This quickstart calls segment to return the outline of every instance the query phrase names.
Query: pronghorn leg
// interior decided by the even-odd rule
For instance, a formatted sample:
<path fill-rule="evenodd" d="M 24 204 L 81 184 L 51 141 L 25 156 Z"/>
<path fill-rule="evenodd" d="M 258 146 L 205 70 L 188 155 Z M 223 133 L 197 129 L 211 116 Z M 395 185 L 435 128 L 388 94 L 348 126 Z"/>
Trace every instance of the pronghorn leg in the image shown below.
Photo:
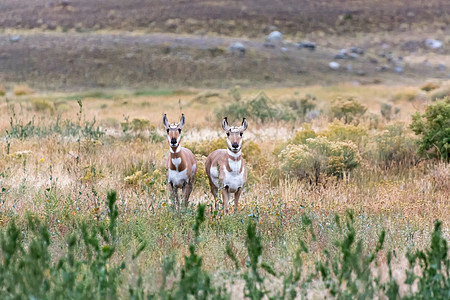
<path fill-rule="evenodd" d="M 175 201 L 176 208 L 178 211 L 180 204 L 178 192 L 178 188 L 174 187 L 176 188 L 173 188 L 173 192 Z"/>
<path fill-rule="evenodd" d="M 239 202 L 239 200 L 242 190 L 240 187 L 235 194 L 234 204 L 235 206 L 235 212 L 239 211 L 238 210 Z"/>
<path fill-rule="evenodd" d="M 218 190 L 217 188 L 211 180 L 210 181 L 210 189 L 214 199 L 214 210 L 217 211 L 219 210 L 217 198 L 218 198 Z"/>
<path fill-rule="evenodd" d="M 228 206 L 229 201 L 230 197 L 230 195 L 229 191 L 225 188 L 223 188 L 222 191 L 223 204 L 224 210 L 224 214 L 228 214 L 229 211 Z"/>
<path fill-rule="evenodd" d="M 187 186 L 186 193 L 186 197 L 185 195 L 184 201 L 185 207 L 188 207 L 188 201 L 193 190 L 193 182 L 190 182 Z"/>

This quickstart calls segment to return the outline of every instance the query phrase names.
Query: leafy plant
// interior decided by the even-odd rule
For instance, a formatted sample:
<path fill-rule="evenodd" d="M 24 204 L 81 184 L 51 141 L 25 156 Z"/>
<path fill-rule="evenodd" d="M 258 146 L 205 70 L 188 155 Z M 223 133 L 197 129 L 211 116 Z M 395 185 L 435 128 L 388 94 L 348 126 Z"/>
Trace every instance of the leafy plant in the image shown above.
<path fill-rule="evenodd" d="M 335 118 L 339 120 L 343 120 L 345 124 L 347 124 L 353 121 L 357 121 L 360 117 L 364 115 L 367 109 L 367 108 L 362 105 L 356 100 L 350 97 L 346 99 L 338 98 L 332 102 L 333 104 L 331 108 L 331 116 L 333 120 Z"/>
<path fill-rule="evenodd" d="M 360 164 L 361 158 L 356 145 L 352 141 L 342 142 L 336 142 L 330 141 L 325 137 L 320 137 L 306 139 L 305 143 L 299 145 L 291 144 L 287 145 L 285 149 L 281 151 L 278 157 L 280 159 L 282 169 L 292 175 L 302 178 L 308 178 L 311 182 L 317 184 L 321 181 L 323 176 L 336 176 L 341 177 L 344 172 L 353 170 Z"/>
<path fill-rule="evenodd" d="M 448 97 L 428 106 L 424 114 L 422 115 L 418 113 L 413 115 L 413 120 L 410 126 L 414 133 L 421 137 L 418 143 L 419 147 L 419 154 L 429 157 L 433 157 L 442 158 L 443 160 L 450 161 L 450 98 Z"/>

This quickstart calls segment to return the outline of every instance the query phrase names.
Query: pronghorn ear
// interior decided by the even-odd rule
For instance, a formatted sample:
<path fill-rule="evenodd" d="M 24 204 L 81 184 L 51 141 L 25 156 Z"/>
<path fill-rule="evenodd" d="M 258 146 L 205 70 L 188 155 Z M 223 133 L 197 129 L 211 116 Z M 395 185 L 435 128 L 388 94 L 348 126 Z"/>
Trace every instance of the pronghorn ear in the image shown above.
<path fill-rule="evenodd" d="M 222 122 L 222 126 L 225 131 L 227 131 L 229 128 L 227 120 L 227 116 L 226 118 L 225 116 Z"/>
<path fill-rule="evenodd" d="M 178 126 L 180 129 L 184 126 L 185 122 L 185 116 L 182 112 L 182 116 L 178 125 Z"/>
<path fill-rule="evenodd" d="M 169 127 L 169 124 L 168 120 L 166 116 L 166 114 L 164 114 L 163 119 L 163 123 L 166 129 L 170 128 Z"/>
<path fill-rule="evenodd" d="M 243 118 L 243 121 L 241 127 L 241 131 L 245 131 L 247 129 L 248 123 L 246 119 L 247 118 Z"/>

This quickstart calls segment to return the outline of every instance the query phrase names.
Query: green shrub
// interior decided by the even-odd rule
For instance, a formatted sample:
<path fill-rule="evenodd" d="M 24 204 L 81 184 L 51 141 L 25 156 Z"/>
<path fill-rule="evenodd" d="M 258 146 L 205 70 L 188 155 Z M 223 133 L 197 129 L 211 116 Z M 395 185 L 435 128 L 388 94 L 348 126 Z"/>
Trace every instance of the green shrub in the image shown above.
<path fill-rule="evenodd" d="M 350 124 L 344 124 L 340 121 L 336 121 L 329 125 L 327 129 L 319 133 L 321 136 L 325 136 L 331 141 L 351 141 L 356 144 L 360 148 L 363 146 L 367 139 L 368 133 L 366 129 L 359 125 L 357 126 Z"/>
<path fill-rule="evenodd" d="M 361 158 L 357 147 L 352 141 L 342 142 L 336 142 L 330 141 L 325 137 L 308 138 L 305 143 L 300 145 L 290 144 L 277 156 L 281 162 L 282 169 L 291 175 L 309 179 L 311 183 L 319 184 L 324 176 L 333 176 L 342 177 L 344 173 L 352 170 L 360 164 Z"/>
<path fill-rule="evenodd" d="M 375 136 L 375 149 L 370 152 L 371 157 L 375 160 L 377 165 L 386 168 L 397 167 L 401 165 L 407 165 L 405 166 L 414 165 L 418 159 L 416 152 L 415 140 L 406 131 L 403 123 L 398 122 L 394 124 L 386 126 L 386 128 Z"/>
<path fill-rule="evenodd" d="M 51 260 L 51 242 L 49 228 L 35 217 L 29 215 L 27 225 L 23 229 L 17 226 L 13 220 L 6 230 L 0 234 L 0 299 L 111 299 L 118 298 L 118 289 L 121 282 L 121 272 L 125 267 L 125 262 L 113 258 L 119 243 L 117 228 L 118 209 L 116 205 L 117 197 L 116 191 L 112 191 L 107 194 L 107 208 L 109 220 L 92 225 L 87 222 L 81 222 L 68 237 L 67 246 L 58 260 Z M 132 257 L 136 258 L 146 245 L 142 244 Z M 26 247 L 24 241 L 25 237 L 28 241 Z"/>
<path fill-rule="evenodd" d="M 128 117 L 125 117 L 125 122 L 122 122 L 121 125 L 123 133 L 125 133 L 125 136 L 129 136 L 130 134 L 141 137 L 146 131 L 150 140 L 158 143 L 164 141 L 164 136 L 162 136 L 156 131 L 156 127 L 149 121 L 150 120 L 134 118 L 131 122 Z"/>
<path fill-rule="evenodd" d="M 260 92 L 256 97 L 247 101 L 243 101 L 235 102 L 216 110 L 216 115 L 219 120 L 222 120 L 226 116 L 232 120 L 241 120 L 245 117 L 254 121 L 262 123 L 273 121 L 286 121 L 295 120 L 295 116 L 292 111 L 276 105 L 273 102 L 264 92 Z"/>
<path fill-rule="evenodd" d="M 305 121 L 308 112 L 313 111 L 316 107 L 316 99 L 315 97 L 308 94 L 303 98 L 299 99 L 293 99 L 288 101 L 287 104 L 288 108 L 294 111 L 296 115 L 300 120 Z"/>
<path fill-rule="evenodd" d="M 359 102 L 352 98 L 343 99 L 339 97 L 339 98 L 335 99 L 331 108 L 331 115 L 332 119 L 343 120 L 345 124 L 355 121 L 359 121 L 357 120 L 366 113 L 367 108 L 360 104 Z"/>
<path fill-rule="evenodd" d="M 382 117 L 386 119 L 388 121 L 392 120 L 395 116 L 397 116 L 400 111 L 400 108 L 396 107 L 393 111 L 392 106 L 392 105 L 385 103 L 381 103 L 380 114 L 381 112 Z"/>
<path fill-rule="evenodd" d="M 54 108 L 53 106 L 48 100 L 44 99 L 33 99 L 32 101 L 31 99 L 32 108 L 35 112 L 48 113 L 53 114 L 54 112 Z"/>
<path fill-rule="evenodd" d="M 434 157 L 441 158 L 447 161 L 450 161 L 450 98 L 448 97 L 428 106 L 424 114 L 422 115 L 418 113 L 413 115 L 413 120 L 410 127 L 416 135 L 420 135 L 420 139 L 418 143 L 419 147 L 419 154 L 429 157 Z"/>

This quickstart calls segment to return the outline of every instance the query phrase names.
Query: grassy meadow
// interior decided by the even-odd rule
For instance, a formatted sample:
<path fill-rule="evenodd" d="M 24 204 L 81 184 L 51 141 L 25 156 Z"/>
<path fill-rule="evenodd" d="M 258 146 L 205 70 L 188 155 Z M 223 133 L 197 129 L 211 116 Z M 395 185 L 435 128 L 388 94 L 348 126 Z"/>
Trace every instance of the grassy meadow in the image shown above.
<path fill-rule="evenodd" d="M 258 90 L 234 88 L 227 90 L 112 90 L 78 93 L 34 92 L 26 86 L 17 86 L 2 97 L 0 128 L 2 143 L 0 206 L 1 257 L 0 294 L 2 299 L 29 297 L 36 298 L 121 298 L 140 299 L 153 296 L 159 298 L 263 298 L 343 298 L 348 297 L 415 298 L 444 295 L 449 291 L 449 267 L 446 248 L 450 210 L 450 167 L 443 159 L 427 159 L 417 153 L 417 138 L 409 127 L 414 112 L 424 112 L 436 90 L 425 91 L 419 86 L 401 86 L 340 84 L 333 86 L 315 86 Z M 226 145 L 220 121 L 226 113 L 232 124 L 240 123 L 242 113 L 250 120 L 244 136 L 243 154 L 249 168 L 249 179 L 241 198 L 239 210 L 228 215 L 213 210 L 204 164 L 207 154 Z M 179 120 L 182 112 L 187 116 L 181 144 L 195 152 L 199 166 L 194 191 L 187 209 L 177 210 L 168 198 L 164 161 L 168 148 L 162 121 L 165 112 L 171 122 Z M 415 266 L 424 256 L 439 261 L 431 272 L 428 263 Z M 355 111 L 341 114 L 348 105 L 356 105 Z M 430 252 L 413 252 L 430 249 L 432 239 L 437 246 Z M 437 83 L 438 91 L 445 91 L 446 83 Z M 435 226 L 436 219 L 442 222 L 442 230 Z"/>

